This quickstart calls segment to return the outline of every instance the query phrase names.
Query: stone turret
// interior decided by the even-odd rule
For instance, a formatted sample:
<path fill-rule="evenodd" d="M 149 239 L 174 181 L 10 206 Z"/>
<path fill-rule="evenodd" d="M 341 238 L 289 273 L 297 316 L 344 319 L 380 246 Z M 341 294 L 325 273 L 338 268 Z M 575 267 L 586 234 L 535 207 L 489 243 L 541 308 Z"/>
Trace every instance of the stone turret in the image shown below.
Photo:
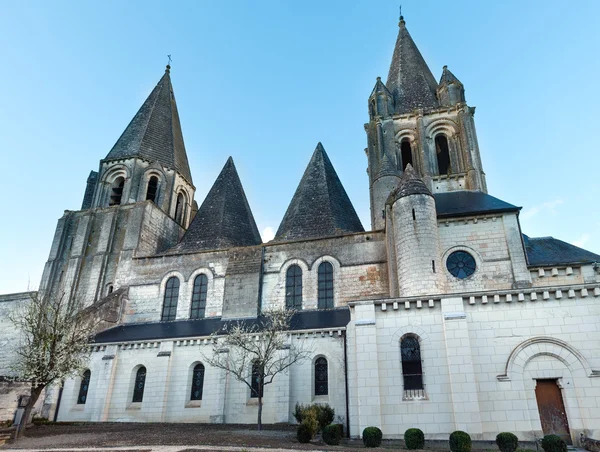
<path fill-rule="evenodd" d="M 391 294 L 398 296 L 416 296 L 443 293 L 445 277 L 441 267 L 441 259 L 435 202 L 432 194 L 423 181 L 409 163 L 405 170 L 396 189 L 392 191 L 386 203 L 387 209 L 387 222 L 388 246 L 390 266 Z"/>
<path fill-rule="evenodd" d="M 443 71 L 437 91 L 437 95 L 442 106 L 454 106 L 458 104 L 466 102 L 464 86 L 445 65 Z"/>

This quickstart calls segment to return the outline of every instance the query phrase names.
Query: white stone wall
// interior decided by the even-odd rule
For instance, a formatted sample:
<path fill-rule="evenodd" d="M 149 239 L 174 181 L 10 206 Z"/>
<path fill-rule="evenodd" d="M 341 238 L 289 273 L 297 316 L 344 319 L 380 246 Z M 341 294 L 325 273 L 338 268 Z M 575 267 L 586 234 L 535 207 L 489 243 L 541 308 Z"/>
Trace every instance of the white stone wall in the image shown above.
<path fill-rule="evenodd" d="M 213 368 L 204 362 L 203 354 L 211 355 L 212 349 L 210 342 L 203 338 L 170 341 L 136 343 L 95 347 L 90 362 L 91 377 L 88 398 L 85 404 L 76 404 L 81 378 L 68 379 L 65 383 L 58 419 L 62 421 L 117 421 L 237 423 L 255 423 L 257 418 L 257 401 L 250 397 L 250 388 L 222 370 Z M 265 386 L 263 404 L 263 423 L 295 422 L 292 413 L 296 403 L 327 403 L 334 408 L 339 420 L 345 421 L 344 334 L 342 330 L 320 330 L 299 334 L 293 334 L 290 340 L 302 343 L 302 348 L 310 352 L 310 358 L 293 366 L 287 371 L 275 377 L 274 382 Z M 329 370 L 329 395 L 314 397 L 314 360 L 321 356 L 327 357 Z M 192 370 L 197 363 L 205 363 L 205 372 L 202 401 L 190 401 Z M 146 367 L 147 373 L 143 400 L 140 404 L 132 403 L 133 383 L 137 369 L 142 365 Z"/>

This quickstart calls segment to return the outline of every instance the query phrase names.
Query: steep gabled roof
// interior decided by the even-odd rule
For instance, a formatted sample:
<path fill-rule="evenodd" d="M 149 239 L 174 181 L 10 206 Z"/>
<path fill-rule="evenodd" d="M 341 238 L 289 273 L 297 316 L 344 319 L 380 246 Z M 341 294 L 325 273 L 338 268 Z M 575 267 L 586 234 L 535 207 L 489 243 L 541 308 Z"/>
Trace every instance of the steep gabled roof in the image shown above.
<path fill-rule="evenodd" d="M 139 157 L 152 162 L 157 162 L 180 173 L 190 184 L 192 181 L 177 108 L 170 77 L 170 69 L 168 65 L 165 73 L 131 121 L 104 160 L 113 160 L 134 157 Z"/>
<path fill-rule="evenodd" d="M 191 224 L 180 242 L 172 251 L 177 252 L 188 252 L 223 249 L 246 246 L 260 245 L 262 241 L 232 158 L 230 156 L 225 165 L 198 211 Z"/>
<path fill-rule="evenodd" d="M 275 239 L 279 241 L 325 237 L 365 231 L 321 143 L 318 143 L 291 202 L 278 229 Z"/>
<path fill-rule="evenodd" d="M 437 84 L 429 68 L 407 30 L 404 19 L 401 17 L 397 39 L 386 85 L 394 96 L 397 113 L 407 113 L 419 108 L 434 108 L 439 105 L 436 95 Z"/>
<path fill-rule="evenodd" d="M 588 251 L 552 237 L 547 237 L 531 238 L 523 234 L 526 252 L 530 266 L 549 266 L 573 264 L 580 264 L 598 262 L 600 263 L 600 255 Z"/>

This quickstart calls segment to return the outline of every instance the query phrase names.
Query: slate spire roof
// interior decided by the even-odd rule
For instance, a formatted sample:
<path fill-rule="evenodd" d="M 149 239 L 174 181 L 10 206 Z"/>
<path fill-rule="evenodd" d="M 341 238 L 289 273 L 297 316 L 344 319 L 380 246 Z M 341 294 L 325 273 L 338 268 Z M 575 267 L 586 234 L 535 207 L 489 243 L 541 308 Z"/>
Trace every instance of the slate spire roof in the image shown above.
<path fill-rule="evenodd" d="M 433 196 L 431 192 L 409 162 L 406 167 L 400 178 L 400 180 L 397 186 L 390 194 L 386 203 L 390 204 L 403 197 L 418 194 L 423 194 Z"/>
<path fill-rule="evenodd" d="M 443 65 L 443 70 L 442 75 L 440 79 L 439 85 L 448 84 L 454 83 L 462 85 L 462 84 L 458 78 L 450 71 L 446 65 L 444 67 Z"/>
<path fill-rule="evenodd" d="M 321 143 L 319 142 L 306 169 L 275 236 L 276 241 L 316 238 L 332 236 L 365 231 L 336 173 L 334 168 Z"/>
<path fill-rule="evenodd" d="M 400 16 L 399 31 L 386 85 L 395 97 L 396 113 L 406 113 L 418 108 L 433 108 L 439 105 L 436 95 L 437 84 L 430 70 L 414 42 L 407 29 L 403 17 Z"/>
<path fill-rule="evenodd" d="M 232 158 L 230 156 L 180 242 L 173 250 L 177 252 L 189 252 L 247 246 L 260 245 L 262 241 Z"/>
<path fill-rule="evenodd" d="M 152 162 L 157 162 L 167 167 L 178 171 L 191 185 L 192 181 L 176 103 L 170 77 L 170 66 L 167 66 L 165 73 L 131 121 L 104 160 L 112 160 L 133 157 L 139 157 Z"/>

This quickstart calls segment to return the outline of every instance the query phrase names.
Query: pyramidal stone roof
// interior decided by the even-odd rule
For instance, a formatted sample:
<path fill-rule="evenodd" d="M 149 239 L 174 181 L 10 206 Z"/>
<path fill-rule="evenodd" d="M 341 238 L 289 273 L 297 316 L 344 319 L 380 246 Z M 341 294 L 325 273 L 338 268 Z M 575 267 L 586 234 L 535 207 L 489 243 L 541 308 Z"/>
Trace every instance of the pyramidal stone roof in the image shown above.
<path fill-rule="evenodd" d="M 131 121 L 106 157 L 104 161 L 134 157 L 138 157 L 151 162 L 157 162 L 180 173 L 189 183 L 193 183 L 187 157 L 176 103 L 170 77 L 170 66 L 167 66 L 165 73 Z"/>
<path fill-rule="evenodd" d="M 275 236 L 275 241 L 293 240 L 326 237 L 365 231 L 350 200 L 337 175 L 334 168 L 321 143 L 318 143 L 310 161 Z"/>
<path fill-rule="evenodd" d="M 225 249 L 233 247 L 260 245 L 262 241 L 232 158 L 230 156 L 182 239 L 171 251 L 176 252 L 191 252 L 209 250 Z"/>
<path fill-rule="evenodd" d="M 437 84 L 434 77 L 409 33 L 406 27 L 403 17 L 400 17 L 399 32 L 396 43 L 386 85 L 395 98 L 396 112 L 401 114 L 411 112 L 415 109 L 435 108 L 439 105 L 436 95 Z"/>
<path fill-rule="evenodd" d="M 409 162 L 406 167 L 400 178 L 400 180 L 397 186 L 390 194 L 387 201 L 387 204 L 393 204 L 396 200 L 409 195 L 421 194 L 433 196 L 431 192 Z"/>
<path fill-rule="evenodd" d="M 443 71 L 440 80 L 439 85 L 448 84 L 454 83 L 462 85 L 462 84 L 454 74 L 449 70 L 447 66 L 443 66 Z"/>

